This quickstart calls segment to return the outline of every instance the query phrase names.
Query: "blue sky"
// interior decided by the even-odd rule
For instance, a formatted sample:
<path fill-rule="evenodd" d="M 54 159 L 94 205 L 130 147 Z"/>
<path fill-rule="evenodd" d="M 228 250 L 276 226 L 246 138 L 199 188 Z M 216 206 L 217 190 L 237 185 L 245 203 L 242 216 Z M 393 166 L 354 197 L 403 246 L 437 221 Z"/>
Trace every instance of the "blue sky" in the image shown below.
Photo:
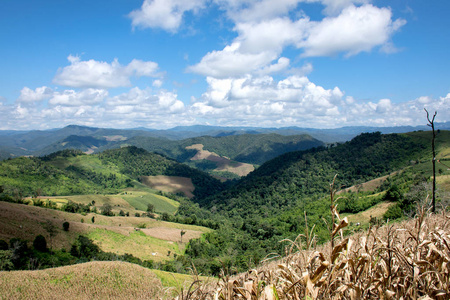
<path fill-rule="evenodd" d="M 0 8 L 0 129 L 42 129 L 57 128 L 72 124 L 100 127 L 127 128 L 143 127 L 164 129 L 180 125 L 208 124 L 212 125 L 278 127 L 291 126 L 325 128 L 359 125 L 386 126 L 427 124 L 424 108 L 437 113 L 436 122 L 450 121 L 450 36 L 449 1 L 397 0 L 393 1 L 359 0 L 138 0 L 41 0 L 1 0 Z"/>

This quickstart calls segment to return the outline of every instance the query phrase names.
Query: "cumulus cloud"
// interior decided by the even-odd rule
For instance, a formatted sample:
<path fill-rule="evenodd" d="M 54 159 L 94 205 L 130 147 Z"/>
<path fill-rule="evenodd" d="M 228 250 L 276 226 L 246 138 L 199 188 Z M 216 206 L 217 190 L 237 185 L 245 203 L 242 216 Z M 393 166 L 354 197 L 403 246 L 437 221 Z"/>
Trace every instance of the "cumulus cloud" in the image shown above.
<path fill-rule="evenodd" d="M 337 16 L 329 16 L 320 21 L 311 21 L 306 15 L 294 21 L 287 16 L 255 21 L 237 22 L 234 28 L 238 35 L 231 44 L 220 50 L 211 51 L 204 56 L 199 63 L 188 67 L 187 71 L 207 76 L 211 76 L 219 78 L 238 77 L 248 74 L 268 74 L 290 69 L 290 61 L 286 58 L 281 56 L 286 47 L 291 46 L 298 48 L 303 57 L 322 56 L 331 56 L 343 53 L 347 56 L 355 55 L 361 52 L 367 52 L 378 46 L 385 52 L 395 52 L 396 50 L 390 39 L 393 34 L 407 22 L 402 19 L 392 20 L 392 11 L 388 8 L 379 8 L 369 4 L 356 7 L 352 3 L 356 1 L 343 1 L 339 7 L 347 5 Z M 293 5 L 295 1 L 286 1 Z"/>
<path fill-rule="evenodd" d="M 92 60 L 85 61 L 81 61 L 80 57 L 69 55 L 68 59 L 71 64 L 70 65 L 58 70 L 53 82 L 60 85 L 77 88 L 85 88 L 89 87 L 94 88 L 110 88 L 130 86 L 131 85 L 130 78 L 131 76 L 140 77 L 144 76 L 149 77 L 157 77 L 161 75 L 158 72 L 158 63 L 134 59 L 126 66 L 122 66 L 116 58 L 112 63 L 110 63 Z"/>
<path fill-rule="evenodd" d="M 101 89 L 94 89 L 90 88 L 78 92 L 74 90 L 65 90 L 62 92 L 55 92 L 52 97 L 49 101 L 49 104 L 56 106 L 73 106 L 92 105 L 100 103 L 108 96 L 108 91 Z"/>
<path fill-rule="evenodd" d="M 39 87 L 34 90 L 31 89 L 27 87 L 25 87 L 21 90 L 20 95 L 17 100 L 18 102 L 29 103 L 38 102 L 43 100 L 48 99 L 53 95 L 53 91 L 50 87 L 42 86 L 44 87 Z"/>
<path fill-rule="evenodd" d="M 277 81 L 270 76 L 255 77 L 248 75 L 242 78 L 234 79 L 229 78 L 225 79 L 207 78 L 209 88 L 200 98 L 195 100 L 190 109 L 191 113 L 201 118 L 216 119 L 224 125 L 235 124 L 253 126 L 288 126 L 305 122 L 317 122 L 321 119 L 334 118 L 339 112 L 339 105 L 342 101 L 343 94 L 339 88 L 327 89 L 316 85 L 303 76 L 293 76 Z"/>
<path fill-rule="evenodd" d="M 288 14 L 290 10 L 295 9 L 300 2 L 304 2 L 304 0 L 277 0 L 279 1 L 267 0 L 252 1 L 244 0 L 214 0 L 227 13 L 228 17 L 238 23 L 243 22 L 258 22 L 283 16 Z"/>
<path fill-rule="evenodd" d="M 344 9 L 340 15 L 336 17 L 329 17 L 324 19 L 320 22 L 313 22 L 308 38 L 297 45 L 305 49 L 303 56 L 328 56 L 346 52 L 346 56 L 352 56 L 364 51 L 367 52 L 377 46 L 381 46 L 389 42 L 391 35 L 407 22 L 402 19 L 392 20 L 392 11 L 388 8 L 379 8 L 372 5 L 365 5 L 360 7 L 350 6 Z"/>
<path fill-rule="evenodd" d="M 160 28 L 169 31 L 175 32 L 180 27 L 182 20 L 184 14 L 189 11 L 193 11 L 194 12 L 203 7 L 206 0 L 191 0 L 187 1 L 183 0 L 144 0 L 144 1 L 140 9 L 132 11 L 129 16 L 132 20 L 133 27 L 152 28 Z"/>
<path fill-rule="evenodd" d="M 185 110 L 184 102 L 180 101 L 175 93 L 162 90 L 155 93 L 150 89 L 140 89 L 136 87 L 127 92 L 111 98 L 107 100 L 107 104 L 110 110 L 120 107 L 121 110 L 125 109 L 129 110 L 133 106 L 133 112 L 138 113 L 143 113 L 147 115 L 159 115 L 163 116 L 168 114 L 181 113 Z"/>

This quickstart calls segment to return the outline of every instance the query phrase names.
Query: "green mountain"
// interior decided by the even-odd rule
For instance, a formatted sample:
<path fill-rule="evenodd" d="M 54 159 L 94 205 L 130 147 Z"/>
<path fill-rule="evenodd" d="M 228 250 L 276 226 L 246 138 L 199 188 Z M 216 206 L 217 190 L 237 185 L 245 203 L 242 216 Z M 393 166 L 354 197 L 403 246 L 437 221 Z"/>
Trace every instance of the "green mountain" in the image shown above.
<path fill-rule="evenodd" d="M 140 180 L 141 176 L 161 175 L 187 177 L 191 179 L 195 189 L 193 194 L 197 197 L 205 197 L 223 188 L 222 183 L 205 173 L 159 155 L 134 147 L 126 147 L 118 149 L 109 150 L 99 154 L 87 155 L 78 150 L 65 150 L 42 157 L 20 157 L 0 162 L 0 184 L 9 195 L 20 193 L 23 196 L 30 196 L 36 193 L 49 196 L 54 195 L 95 194 L 102 193 L 116 193 L 122 189 L 133 185 L 133 181 Z"/>
<path fill-rule="evenodd" d="M 338 173 L 335 187 L 339 189 L 363 183 L 369 180 L 401 170 L 371 192 L 347 194 L 337 203 L 341 212 L 360 212 L 386 199 L 396 192 L 402 207 L 412 207 L 415 200 L 402 197 L 417 188 L 430 177 L 431 153 L 430 148 L 431 132 L 383 135 L 379 132 L 362 134 L 348 142 L 332 147 L 321 147 L 308 150 L 287 153 L 267 162 L 236 184 L 223 192 L 207 198 L 199 199 L 198 203 L 203 211 L 180 207 L 178 213 L 188 215 L 209 213 L 213 215 L 212 219 L 221 219 L 224 225 L 216 232 L 208 234 L 205 239 L 191 242 L 186 254 L 195 264 L 203 267 L 205 271 L 214 273 L 215 264 L 225 261 L 232 267 L 242 270 L 248 269 L 271 252 L 284 253 L 284 246 L 280 241 L 287 238 L 293 240 L 300 234 L 304 234 L 306 225 L 304 215 L 307 214 L 309 228 L 314 227 L 314 233 L 317 242 L 321 243 L 329 239 L 329 231 L 326 224 L 331 224 L 329 192 L 333 177 Z M 437 136 L 438 148 L 448 153 L 450 137 L 450 131 L 441 131 Z M 211 264 L 205 263 L 208 259 L 213 260 Z"/>
<path fill-rule="evenodd" d="M 149 137 L 134 137 L 122 142 L 118 142 L 106 147 L 117 147 L 121 145 L 131 145 L 145 149 L 148 151 L 161 153 L 178 161 L 182 162 L 186 162 L 196 154 L 196 150 L 188 150 L 185 148 L 197 144 L 202 144 L 204 149 L 235 161 L 259 165 L 275 157 L 288 152 L 302 150 L 325 145 L 324 143 L 315 139 L 308 135 L 297 135 L 285 136 L 277 134 L 241 134 L 239 135 L 234 135 L 217 137 L 205 136 L 185 139 L 177 141 L 173 141 Z"/>
<path fill-rule="evenodd" d="M 264 163 L 252 173 L 233 184 L 224 185 L 204 172 L 189 167 L 163 155 L 155 154 L 134 146 L 106 150 L 98 154 L 86 155 L 80 151 L 66 150 L 42 157 L 21 157 L 0 162 L 0 184 L 8 195 L 41 193 L 45 195 L 117 193 L 147 176 L 160 175 L 186 177 L 190 178 L 195 187 L 193 199 L 181 201 L 176 214 L 162 216 L 163 220 L 191 224 L 204 223 L 217 230 L 206 233 L 202 238 L 190 240 L 183 255 L 177 255 L 172 264 L 174 270 L 195 266 L 200 273 L 218 275 L 223 268 L 232 274 L 255 266 L 270 253 L 284 254 L 289 243 L 279 242 L 285 239 L 293 240 L 306 231 L 305 212 L 309 229 L 314 227 L 313 235 L 318 243 L 326 241 L 331 236 L 326 224 L 331 224 L 329 190 L 334 177 L 338 173 L 335 187 L 339 189 L 362 184 L 370 180 L 385 176 L 378 186 L 369 191 L 345 193 L 338 202 L 340 213 L 355 213 L 363 211 L 383 201 L 390 201 L 389 206 L 398 208 L 390 214 L 411 208 L 424 194 L 415 192 L 429 181 L 431 169 L 430 131 L 399 134 L 364 133 L 347 142 L 326 147 L 319 143 L 317 147 L 305 150 L 285 153 Z M 166 148 L 174 156 L 188 160 L 192 154 L 183 150 L 187 145 L 202 144 L 208 150 L 233 158 L 249 156 L 253 159 L 262 159 L 264 153 L 272 155 L 279 150 L 276 146 L 278 142 L 285 145 L 290 138 L 276 135 L 261 135 L 261 141 L 251 141 L 256 135 L 234 135 L 212 138 L 202 137 L 184 140 L 185 144 L 174 141 L 167 142 Z M 447 165 L 450 158 L 450 132 L 441 130 L 436 136 L 438 159 Z M 161 139 L 140 139 L 136 137 L 135 142 L 148 143 L 147 147 L 162 147 Z M 306 139 L 299 138 L 290 145 L 295 148 Z M 437 171 L 445 175 L 446 168 L 439 167 Z M 258 147 L 265 149 L 257 154 Z"/>

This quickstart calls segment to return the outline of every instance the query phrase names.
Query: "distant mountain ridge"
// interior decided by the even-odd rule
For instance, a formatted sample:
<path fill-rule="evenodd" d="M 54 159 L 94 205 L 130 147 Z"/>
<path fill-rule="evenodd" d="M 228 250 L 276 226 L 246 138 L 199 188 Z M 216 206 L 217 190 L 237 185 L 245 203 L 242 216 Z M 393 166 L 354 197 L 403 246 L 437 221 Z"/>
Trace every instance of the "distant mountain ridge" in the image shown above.
<path fill-rule="evenodd" d="M 422 130 L 430 130 L 427 125 L 419 126 L 377 127 L 354 126 L 331 129 L 321 129 L 294 127 L 273 128 L 210 126 L 205 125 L 183 126 L 179 126 L 165 130 L 148 129 L 144 128 L 128 129 L 99 128 L 75 125 L 70 125 L 59 129 L 22 131 L 4 130 L 0 130 L 0 159 L 28 155 L 34 155 L 36 156 L 48 154 L 55 151 L 66 149 L 67 147 L 61 146 L 69 136 L 87 136 L 95 138 L 100 147 L 115 143 L 110 137 L 123 137 L 123 140 L 140 137 L 153 138 L 161 139 L 165 142 L 176 141 L 204 136 L 215 137 L 236 136 L 241 135 L 272 134 L 272 133 L 285 136 L 307 134 L 325 143 L 345 142 L 364 132 L 374 132 L 378 131 L 384 134 L 391 133 L 401 133 Z M 450 130 L 450 122 L 443 123 L 435 123 L 436 129 Z M 77 149 L 85 150 L 89 146 L 78 144 Z M 59 142 L 60 146 L 52 145 Z"/>

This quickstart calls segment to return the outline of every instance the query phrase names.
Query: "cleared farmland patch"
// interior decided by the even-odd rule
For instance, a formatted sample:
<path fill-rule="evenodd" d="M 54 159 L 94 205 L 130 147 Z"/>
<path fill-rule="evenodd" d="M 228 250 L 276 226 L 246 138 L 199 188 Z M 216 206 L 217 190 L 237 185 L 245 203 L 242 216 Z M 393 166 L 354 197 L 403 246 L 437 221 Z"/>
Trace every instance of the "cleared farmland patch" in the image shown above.
<path fill-rule="evenodd" d="M 154 228 L 141 229 L 141 231 L 150 236 L 160 239 L 175 242 L 181 242 L 181 231 L 185 232 L 182 237 L 184 242 L 195 238 L 200 238 L 202 232 L 195 230 L 187 230 L 175 228 L 159 227 L 152 227 Z"/>
<path fill-rule="evenodd" d="M 223 171 L 233 173 L 239 176 L 245 176 L 254 170 L 254 166 L 250 164 L 238 162 L 233 161 L 226 157 L 223 157 L 213 152 L 208 151 L 203 149 L 204 145 L 200 144 L 195 144 L 185 148 L 189 150 L 192 149 L 197 150 L 197 154 L 190 159 L 194 161 L 197 160 L 207 160 L 213 162 L 218 166 L 213 171 Z"/>
<path fill-rule="evenodd" d="M 186 244 L 190 239 L 199 237 L 203 233 L 212 231 L 204 227 L 166 222 L 143 217 L 107 217 L 102 215 L 91 213 L 84 215 L 37 207 L 4 202 L 0 202 L 0 238 L 7 241 L 12 238 L 18 238 L 32 242 L 37 235 L 41 234 L 46 237 L 47 241 L 52 248 L 59 249 L 64 248 L 68 250 L 79 235 L 84 235 L 90 238 L 104 251 L 122 254 L 128 253 L 141 259 L 151 259 L 155 261 L 169 260 L 173 258 L 174 253 L 181 254 Z M 50 239 L 47 229 L 50 225 L 55 231 L 55 235 Z M 64 231 L 62 225 L 66 220 L 70 225 L 69 231 Z M 169 233 L 165 238 L 161 238 L 157 231 Z M 180 234 L 181 230 L 186 232 L 181 243 Z M 167 256 L 169 250 L 172 256 Z M 152 231 L 151 228 L 159 228 Z M 95 219 L 93 224 L 91 218 Z"/>
<path fill-rule="evenodd" d="M 153 189 L 159 190 L 165 192 L 173 193 L 175 194 L 180 192 L 186 195 L 187 197 L 192 198 L 194 197 L 193 192 L 195 188 L 193 184 L 191 179 L 186 177 L 172 176 L 166 176 L 160 175 L 156 176 L 141 176 L 141 182 Z"/>
<path fill-rule="evenodd" d="M 392 202 L 382 202 L 364 211 L 354 214 L 342 214 L 343 217 L 348 217 L 349 222 L 364 224 L 370 223 L 369 222 L 371 217 L 373 218 L 382 219 L 384 214 L 390 206 L 396 204 Z"/>
<path fill-rule="evenodd" d="M 164 196 L 146 192 L 136 191 L 129 191 L 120 195 L 123 199 L 137 210 L 146 211 L 148 204 L 154 205 L 155 211 L 160 213 L 166 212 L 170 214 L 174 214 L 177 210 L 179 206 L 179 202 L 175 201 Z"/>

